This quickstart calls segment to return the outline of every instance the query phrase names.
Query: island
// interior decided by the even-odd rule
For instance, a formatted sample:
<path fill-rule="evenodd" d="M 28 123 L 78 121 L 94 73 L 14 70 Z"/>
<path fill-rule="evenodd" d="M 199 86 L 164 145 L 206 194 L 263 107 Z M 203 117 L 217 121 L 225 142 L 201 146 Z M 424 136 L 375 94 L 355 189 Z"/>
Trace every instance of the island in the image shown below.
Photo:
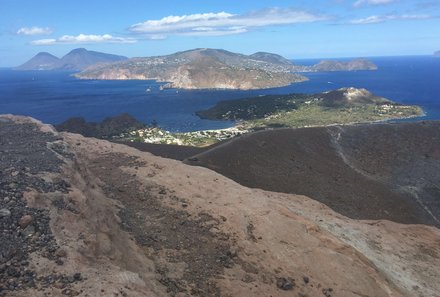
<path fill-rule="evenodd" d="M 440 57 L 440 50 L 436 51 L 432 54 L 436 57 Z"/>
<path fill-rule="evenodd" d="M 96 64 L 101 63 L 108 63 L 126 60 L 128 57 L 94 51 L 90 51 L 84 48 L 77 48 L 68 53 L 61 58 L 59 58 L 47 52 L 40 52 L 28 61 L 21 65 L 14 68 L 14 70 L 62 70 L 79 71 Z"/>
<path fill-rule="evenodd" d="M 318 72 L 341 71 L 347 71 L 370 70 L 376 70 L 379 68 L 374 63 L 366 59 L 355 59 L 348 61 L 344 62 L 335 60 L 323 60 L 316 64 L 312 66 L 306 67 L 302 71 L 309 72 Z M 296 69 L 299 70 L 301 69 Z"/>
<path fill-rule="evenodd" d="M 165 87 L 170 88 L 193 89 L 243 89 L 241 90 L 271 88 L 285 86 L 293 83 L 308 80 L 304 76 L 290 72 L 293 64 L 288 64 L 278 61 L 271 61 L 266 58 L 261 59 L 217 49 L 195 49 L 164 56 L 139 58 L 135 58 L 120 62 L 106 65 L 95 65 L 75 75 L 81 79 L 95 79 L 118 80 L 135 79 L 154 80 L 168 83 Z"/>
<path fill-rule="evenodd" d="M 348 62 L 330 61 L 322 61 L 315 65 L 309 66 L 297 65 L 291 61 L 277 54 L 263 52 L 259 52 L 249 55 L 234 53 L 220 49 L 199 48 L 163 56 L 133 58 L 128 60 L 104 65 L 100 64 L 94 65 L 75 75 L 77 78 L 84 79 L 117 80 L 137 79 L 146 80 L 155 80 L 161 82 L 166 82 L 165 88 L 198 89 L 239 89 L 243 90 L 273 88 L 309 80 L 298 72 L 335 71 L 372 70 L 378 69 L 376 65 L 364 59 L 357 59 Z"/>

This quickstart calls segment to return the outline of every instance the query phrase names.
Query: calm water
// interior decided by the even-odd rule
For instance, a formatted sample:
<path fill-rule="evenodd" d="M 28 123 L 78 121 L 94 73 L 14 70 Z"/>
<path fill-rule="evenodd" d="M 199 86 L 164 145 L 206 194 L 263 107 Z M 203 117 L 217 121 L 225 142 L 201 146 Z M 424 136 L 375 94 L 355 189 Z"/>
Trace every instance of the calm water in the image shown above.
<path fill-rule="evenodd" d="M 159 90 L 160 85 L 152 81 L 86 81 L 74 79 L 69 72 L 22 71 L 0 70 L 0 113 L 8 113 L 28 115 L 49 123 L 56 124 L 74 116 L 81 116 L 90 121 L 99 121 L 106 117 L 127 112 L 144 122 L 157 121 L 161 127 L 174 131 L 189 131 L 229 127 L 233 124 L 229 122 L 201 120 L 195 115 L 195 111 L 207 108 L 222 100 L 269 94 L 285 94 L 293 92 L 314 93 L 349 86 L 366 88 L 378 95 L 403 103 L 421 105 L 427 113 L 426 119 L 440 119 L 440 58 L 426 57 L 403 57 L 371 58 L 379 67 L 378 71 L 337 72 L 321 73 L 306 73 L 310 81 L 281 88 L 252 91 L 209 91 Z M 299 64 L 316 62 L 311 60 L 295 62 Z M 149 88 L 150 92 L 145 91 Z"/>

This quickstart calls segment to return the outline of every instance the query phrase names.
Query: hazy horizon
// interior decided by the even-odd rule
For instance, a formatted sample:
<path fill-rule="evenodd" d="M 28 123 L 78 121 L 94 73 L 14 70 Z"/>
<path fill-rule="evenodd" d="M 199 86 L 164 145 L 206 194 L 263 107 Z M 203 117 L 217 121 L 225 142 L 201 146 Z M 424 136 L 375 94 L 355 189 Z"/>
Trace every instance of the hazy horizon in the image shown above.
<path fill-rule="evenodd" d="M 378 56 L 356 56 L 334 57 L 310 57 L 304 58 L 284 57 L 294 62 L 298 62 L 311 60 L 311 61 L 315 60 L 319 61 L 324 59 L 331 60 L 347 60 L 359 58 L 373 59 L 382 58 L 417 57 L 426 57 L 433 56 L 433 53 L 426 53 L 428 54 L 408 55 L 400 55 Z M 0 69 L 8 69 L 13 68 L 20 65 L 4 66 L 0 65 Z M 116 53 L 101 51 L 99 49 L 94 51 L 110 54 L 114 54 Z M 146 56 L 132 56 L 134 57 L 127 56 L 127 58 L 135 58 L 148 57 Z M 26 60 L 23 63 L 31 59 L 40 52 L 38 52 L 31 56 Z M 172 53 L 165 53 L 162 55 L 174 54 Z M 55 56 L 59 58 L 65 55 Z M 240 52 L 235 52 L 240 54 Z M 255 52 L 249 53 L 251 54 Z M 85 48 L 88 50 L 90 49 Z M 67 54 L 68 52 L 64 53 Z M 187 49 L 190 50 L 192 49 Z M 278 53 L 273 53 L 276 54 Z"/>
<path fill-rule="evenodd" d="M 195 48 L 219 48 L 238 53 L 249 54 L 259 51 L 276 53 L 290 59 L 305 59 L 429 55 L 440 49 L 439 33 L 440 29 L 440 3 L 435 1 L 383 0 L 341 0 L 295 1 L 294 5 L 283 0 L 273 1 L 268 4 L 242 0 L 239 4 L 222 1 L 213 1 L 202 3 L 187 0 L 184 4 L 176 0 L 151 3 L 131 1 L 84 1 L 68 2 L 51 0 L 35 1 L 0 0 L 2 7 L 2 17 L 0 21 L 0 67 L 11 67 L 20 65 L 38 53 L 44 51 L 60 57 L 75 48 L 83 47 L 91 50 L 133 57 L 164 55 Z"/>

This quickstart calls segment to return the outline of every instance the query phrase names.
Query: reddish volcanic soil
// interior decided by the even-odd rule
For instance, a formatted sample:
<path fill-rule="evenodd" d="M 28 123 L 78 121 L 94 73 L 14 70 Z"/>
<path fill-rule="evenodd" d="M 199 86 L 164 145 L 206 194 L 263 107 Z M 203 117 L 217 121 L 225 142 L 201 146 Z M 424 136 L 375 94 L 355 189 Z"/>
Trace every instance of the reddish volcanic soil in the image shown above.
<path fill-rule="evenodd" d="M 306 196 L 248 188 L 207 168 L 186 165 L 179 161 L 158 157 L 124 145 L 68 133 L 58 133 L 51 127 L 29 118 L 0 115 L 0 296 L 179 296 L 293 296 L 297 297 L 422 296 L 440 297 L 440 230 L 433 226 L 397 223 L 384 220 L 360 220 L 349 218 Z M 274 135 L 285 136 L 285 143 L 293 146 L 288 155 L 300 156 L 300 152 L 311 154 L 306 160 L 317 160 L 302 172 L 328 173 L 332 171 L 317 163 L 331 164 L 344 179 L 351 178 L 329 150 L 332 144 L 336 152 L 339 143 L 347 162 L 357 169 L 368 170 L 370 176 L 395 184 L 405 181 L 406 176 L 361 165 L 367 159 L 358 158 L 356 164 L 350 159 L 357 156 L 344 151 L 344 147 L 354 145 L 345 134 L 350 128 L 333 127 L 318 133 L 298 130 L 305 135 L 315 135 L 312 141 L 296 138 L 296 142 L 288 140 L 292 130 L 277 130 Z M 283 149 L 260 141 L 249 141 L 247 163 L 252 158 L 258 162 L 258 153 L 266 147 L 272 147 L 272 153 L 263 155 L 268 159 L 283 159 L 278 164 L 289 163 L 282 156 Z M 271 140 L 264 133 L 256 133 L 228 143 L 225 147 L 262 136 L 265 141 Z M 339 196 L 350 201 L 356 198 L 354 192 L 346 191 Z M 416 211 L 396 219 L 422 219 Z M 395 196 L 405 209 L 411 206 L 411 197 L 404 203 L 400 196 Z M 433 176 L 434 163 L 428 161 L 424 167 Z M 245 172 L 263 172 L 260 163 Z M 412 155 L 403 157 L 401 164 L 412 164 Z M 429 151 L 427 159 L 437 159 L 437 151 Z M 275 165 L 267 165 L 266 172 L 275 174 Z M 432 124 L 426 124 L 426 131 L 430 131 Z M 238 154 L 246 147 L 239 146 Z M 349 210 L 357 204 L 352 201 Z M 367 128 L 365 135 L 372 135 Z M 360 170 L 359 176 L 367 176 Z M 343 196 L 351 193 L 350 199 Z M 384 191 L 392 192 L 384 186 Z"/>

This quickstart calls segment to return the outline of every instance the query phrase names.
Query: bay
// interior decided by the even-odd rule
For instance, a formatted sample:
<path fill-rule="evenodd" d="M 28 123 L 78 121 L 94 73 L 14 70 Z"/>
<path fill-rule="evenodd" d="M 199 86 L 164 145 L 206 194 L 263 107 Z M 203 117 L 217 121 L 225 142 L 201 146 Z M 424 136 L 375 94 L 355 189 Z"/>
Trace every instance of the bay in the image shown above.
<path fill-rule="evenodd" d="M 153 81 L 142 81 L 138 80 L 118 81 L 80 80 L 73 78 L 70 72 L 38 71 L 16 71 L 8 69 L 0 69 L 0 113 L 10 113 L 31 116 L 49 124 L 58 124 L 71 117 L 81 116 L 90 121 L 100 121 L 106 117 L 126 112 L 131 114 L 141 121 L 148 123 L 155 121 L 163 128 L 175 132 L 181 132 L 232 127 L 233 122 L 202 120 L 195 115 L 196 111 L 208 108 L 223 100 L 249 97 L 270 94 L 307 93 L 316 93 L 344 87 L 365 88 L 376 94 L 400 103 L 421 105 L 426 113 L 425 119 L 440 120 L 440 58 L 429 56 L 415 56 L 413 57 L 384 57 L 368 58 L 380 67 L 377 71 L 331 72 L 304 73 L 310 80 L 306 82 L 291 85 L 286 87 L 261 90 L 238 91 L 234 90 L 180 90 L 172 89 L 160 90 L 161 84 Z M 294 60 L 298 64 L 313 64 L 319 60 Z"/>

